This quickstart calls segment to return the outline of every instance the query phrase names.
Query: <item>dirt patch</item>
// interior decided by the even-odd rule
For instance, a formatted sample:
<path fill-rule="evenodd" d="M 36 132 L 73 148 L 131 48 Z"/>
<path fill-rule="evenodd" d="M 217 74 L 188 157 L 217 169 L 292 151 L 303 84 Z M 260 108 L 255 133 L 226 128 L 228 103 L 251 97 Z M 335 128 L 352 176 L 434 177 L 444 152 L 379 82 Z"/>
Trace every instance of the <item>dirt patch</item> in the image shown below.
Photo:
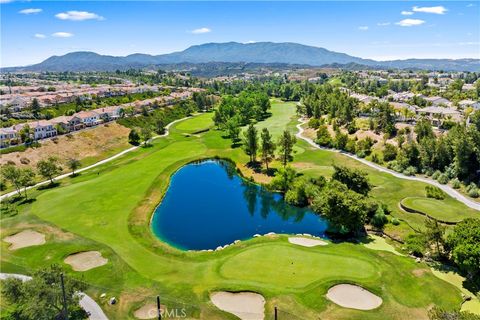
<path fill-rule="evenodd" d="M 302 246 L 309 247 L 320 246 L 324 246 L 328 244 L 327 242 L 317 239 L 308 238 L 300 237 L 289 237 L 288 240 L 290 243 Z"/>
<path fill-rule="evenodd" d="M 376 308 L 380 306 L 383 302 L 381 298 L 377 296 L 365 289 L 359 286 L 348 284 L 340 284 L 332 287 L 328 290 L 327 294 L 327 298 L 336 304 L 346 308 L 361 310 L 371 310 Z"/>
<path fill-rule="evenodd" d="M 73 270 L 78 271 L 85 271 L 104 265 L 108 262 L 108 259 L 102 257 L 101 253 L 97 251 L 88 251 L 74 254 L 67 257 L 64 262 L 72 266 Z"/>
<path fill-rule="evenodd" d="M 210 299 L 215 306 L 222 310 L 233 314 L 243 320 L 264 320 L 264 310 L 265 300 L 263 296 L 259 294 L 251 292 L 245 292 L 233 293 L 220 291 L 222 292 L 215 292 L 210 295 Z"/>
<path fill-rule="evenodd" d="M 11 243 L 8 250 L 15 250 L 26 247 L 32 246 L 41 245 L 45 243 L 45 235 L 36 231 L 32 230 L 24 230 L 11 236 L 5 237 L 3 240 L 6 242 Z"/>
<path fill-rule="evenodd" d="M 103 125 L 93 128 L 71 133 L 70 138 L 65 135 L 58 136 L 56 142 L 49 139 L 41 141 L 41 147 L 35 148 L 29 148 L 22 152 L 14 152 L 3 155 L 0 159 L 0 164 L 3 165 L 10 161 L 12 161 L 21 167 L 27 167 L 36 168 L 36 163 L 47 156 L 57 156 L 63 166 L 67 171 L 66 161 L 70 158 L 76 158 L 80 160 L 87 158 L 105 158 L 111 154 L 129 147 L 128 140 L 129 129 L 113 122 L 107 126 Z M 26 164 L 22 164 L 19 160 L 24 157 L 30 161 Z"/>
<path fill-rule="evenodd" d="M 417 277 L 420 277 L 424 275 L 424 274 L 428 272 L 428 270 L 426 269 L 416 269 L 411 272 Z"/>

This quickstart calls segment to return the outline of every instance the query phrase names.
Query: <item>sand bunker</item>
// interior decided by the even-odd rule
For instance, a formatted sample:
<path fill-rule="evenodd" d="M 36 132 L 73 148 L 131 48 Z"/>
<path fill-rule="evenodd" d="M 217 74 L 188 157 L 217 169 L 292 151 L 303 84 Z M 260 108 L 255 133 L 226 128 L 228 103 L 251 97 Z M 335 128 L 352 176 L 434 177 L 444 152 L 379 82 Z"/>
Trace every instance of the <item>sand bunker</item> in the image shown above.
<path fill-rule="evenodd" d="M 299 237 L 289 237 L 288 240 L 290 243 L 298 245 L 307 247 L 322 246 L 327 245 L 327 242 L 321 240 L 309 238 Z"/>
<path fill-rule="evenodd" d="M 2 240 L 11 244 L 9 247 L 10 250 L 14 250 L 30 246 L 41 245 L 45 243 L 45 235 L 33 230 L 24 230 L 11 236 L 6 237 Z"/>
<path fill-rule="evenodd" d="M 369 310 L 374 309 L 378 307 L 382 304 L 382 299 L 374 294 L 359 286 L 348 284 L 340 284 L 330 288 L 327 293 L 327 298 L 333 302 L 343 307 L 361 310 Z"/>
<path fill-rule="evenodd" d="M 265 300 L 262 295 L 251 292 L 241 292 L 237 293 L 225 292 L 215 292 L 210 295 L 211 302 L 221 310 L 231 313 L 243 320 L 264 320 L 264 310 Z"/>
<path fill-rule="evenodd" d="M 85 271 L 104 265 L 108 262 L 108 259 L 102 257 L 101 253 L 97 251 L 86 251 L 88 252 L 83 252 L 71 255 L 66 258 L 64 262 L 72 266 L 73 270 L 78 271 Z"/>
<path fill-rule="evenodd" d="M 157 304 L 155 303 L 147 303 L 142 306 L 142 307 L 138 309 L 134 312 L 134 316 L 138 319 L 155 319 L 158 317 Z M 161 310 L 164 310 L 164 305 L 161 305 Z"/>

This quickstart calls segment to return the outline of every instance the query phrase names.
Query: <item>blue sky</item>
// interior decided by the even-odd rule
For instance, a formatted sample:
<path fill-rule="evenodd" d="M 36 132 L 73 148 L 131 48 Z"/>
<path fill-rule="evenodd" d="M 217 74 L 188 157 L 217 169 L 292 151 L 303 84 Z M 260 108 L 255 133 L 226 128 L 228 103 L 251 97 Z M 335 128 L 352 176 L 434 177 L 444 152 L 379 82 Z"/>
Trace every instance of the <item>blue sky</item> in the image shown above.
<path fill-rule="evenodd" d="M 356 56 L 382 60 L 402 58 L 480 58 L 480 2 L 476 0 L 466 1 L 373 1 L 265 2 L 218 2 L 96 1 L 23 1 L 1 0 L 1 66 L 25 65 L 39 62 L 53 55 L 60 55 L 74 51 L 92 51 L 103 54 L 116 55 L 127 55 L 133 53 L 159 54 L 182 50 L 192 45 L 210 42 L 249 42 L 254 41 L 293 42 L 322 47 Z"/>

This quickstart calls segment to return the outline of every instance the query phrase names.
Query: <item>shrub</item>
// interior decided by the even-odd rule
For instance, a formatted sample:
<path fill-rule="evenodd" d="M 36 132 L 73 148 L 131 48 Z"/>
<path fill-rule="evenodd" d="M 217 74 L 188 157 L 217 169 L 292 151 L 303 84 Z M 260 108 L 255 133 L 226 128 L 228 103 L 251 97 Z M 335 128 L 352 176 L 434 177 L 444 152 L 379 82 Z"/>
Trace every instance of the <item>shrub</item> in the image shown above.
<path fill-rule="evenodd" d="M 29 164 L 30 162 L 31 161 L 27 158 L 23 157 L 21 158 L 20 159 L 20 163 L 21 163 L 25 165 Z"/>
<path fill-rule="evenodd" d="M 55 143 L 53 144 L 58 144 L 59 140 L 58 137 L 54 137 L 53 139 L 52 137 L 52 141 Z"/>
<path fill-rule="evenodd" d="M 387 143 L 384 148 L 383 151 L 383 157 L 384 161 L 391 161 L 395 159 L 397 155 L 398 151 L 397 147 L 389 143 Z"/>
<path fill-rule="evenodd" d="M 455 189 L 459 189 L 461 187 L 461 183 L 458 178 L 456 178 L 452 180 L 452 187 Z"/>
<path fill-rule="evenodd" d="M 422 234 L 409 234 L 406 238 L 405 242 L 405 246 L 408 252 L 413 255 L 419 257 L 423 257 L 427 244 L 426 237 Z"/>
<path fill-rule="evenodd" d="M 382 208 L 380 206 L 375 213 L 371 220 L 371 224 L 375 227 L 381 230 L 388 221 L 388 219 L 385 214 Z"/>
<path fill-rule="evenodd" d="M 428 168 L 424 170 L 424 174 L 429 177 L 432 176 L 433 172 L 434 171 L 430 168 Z"/>
<path fill-rule="evenodd" d="M 359 129 L 356 126 L 355 122 L 353 121 L 347 126 L 347 130 L 349 134 L 353 134 Z"/>
<path fill-rule="evenodd" d="M 438 178 L 442 173 L 438 170 L 437 170 L 432 174 L 431 178 L 432 176 L 432 179 L 437 180 Z"/>
<path fill-rule="evenodd" d="M 412 176 L 416 174 L 417 173 L 417 169 L 415 168 L 416 167 L 411 166 L 407 167 L 404 171 L 403 169 L 403 174 L 408 176 Z"/>
<path fill-rule="evenodd" d="M 400 225 L 400 223 L 399 219 L 395 218 L 392 218 L 391 221 L 392 224 L 396 226 Z"/>
<path fill-rule="evenodd" d="M 377 153 L 373 153 L 372 156 L 371 161 L 378 164 L 382 163 L 382 161 L 378 155 Z"/>
<path fill-rule="evenodd" d="M 479 196 L 479 192 L 477 188 L 472 188 L 472 190 L 471 188 L 469 192 L 468 190 L 468 196 L 474 198 L 478 198 Z"/>
<path fill-rule="evenodd" d="M 321 126 L 320 126 L 317 132 L 317 138 L 316 142 L 321 146 L 330 147 L 332 143 L 332 138 L 328 130 L 327 126 L 323 125 Z"/>
<path fill-rule="evenodd" d="M 447 175 L 445 174 L 440 174 L 438 177 L 437 181 L 442 184 L 447 184 L 449 181 L 449 179 Z"/>
<path fill-rule="evenodd" d="M 425 187 L 426 195 L 428 198 L 432 198 L 440 200 L 442 200 L 444 199 L 446 195 L 445 194 L 440 188 L 434 186 L 430 186 L 430 185 Z"/>
<path fill-rule="evenodd" d="M 308 123 L 308 127 L 315 129 L 315 130 L 319 128 L 321 124 L 319 119 L 315 118 L 311 118 Z"/>

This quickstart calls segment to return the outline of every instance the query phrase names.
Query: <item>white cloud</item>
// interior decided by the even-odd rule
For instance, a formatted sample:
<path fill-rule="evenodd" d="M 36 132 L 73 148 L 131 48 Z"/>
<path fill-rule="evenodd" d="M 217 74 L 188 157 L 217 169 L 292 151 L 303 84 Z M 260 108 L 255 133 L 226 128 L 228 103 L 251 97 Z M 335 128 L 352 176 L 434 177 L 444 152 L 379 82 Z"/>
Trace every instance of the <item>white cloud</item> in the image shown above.
<path fill-rule="evenodd" d="M 465 7 L 473 7 L 476 5 L 472 3 L 469 4 Z"/>
<path fill-rule="evenodd" d="M 0 4 L 4 4 L 13 2 L 13 0 L 0 0 Z"/>
<path fill-rule="evenodd" d="M 193 34 L 199 34 L 210 33 L 212 30 L 208 28 L 204 27 L 196 29 L 195 29 L 190 32 Z"/>
<path fill-rule="evenodd" d="M 441 6 L 427 7 L 419 7 L 415 6 L 411 9 L 415 12 L 429 13 L 436 14 L 445 14 L 446 11 L 448 11 L 445 7 Z"/>
<path fill-rule="evenodd" d="M 404 15 L 413 15 L 414 13 L 415 12 L 407 11 L 402 11 L 401 14 Z"/>
<path fill-rule="evenodd" d="M 42 39 L 46 38 L 46 35 L 45 34 L 37 33 L 34 35 L 35 38 Z"/>
<path fill-rule="evenodd" d="M 66 11 L 68 12 L 64 12 L 56 14 L 55 17 L 62 20 L 80 21 L 89 20 L 104 20 L 105 18 L 95 13 L 93 13 L 85 11 Z"/>
<path fill-rule="evenodd" d="M 416 19 L 405 19 L 395 23 L 398 25 L 404 27 L 418 26 L 424 24 L 425 22 L 424 20 Z"/>
<path fill-rule="evenodd" d="M 68 38 L 73 36 L 73 34 L 68 32 L 56 32 L 52 34 L 53 37 L 64 38 Z"/>
<path fill-rule="evenodd" d="M 27 8 L 29 9 L 24 9 L 19 11 L 20 14 L 27 14 L 25 15 L 36 14 L 41 12 L 44 10 L 37 8 Z"/>
<path fill-rule="evenodd" d="M 370 28 L 367 26 L 359 26 L 358 29 L 362 31 L 366 31 Z"/>
<path fill-rule="evenodd" d="M 246 44 L 252 44 L 257 42 L 258 41 L 250 40 L 246 42 L 243 43 Z"/>
<path fill-rule="evenodd" d="M 390 22 L 380 22 L 376 24 L 378 25 L 376 26 L 387 26 L 391 24 Z"/>

